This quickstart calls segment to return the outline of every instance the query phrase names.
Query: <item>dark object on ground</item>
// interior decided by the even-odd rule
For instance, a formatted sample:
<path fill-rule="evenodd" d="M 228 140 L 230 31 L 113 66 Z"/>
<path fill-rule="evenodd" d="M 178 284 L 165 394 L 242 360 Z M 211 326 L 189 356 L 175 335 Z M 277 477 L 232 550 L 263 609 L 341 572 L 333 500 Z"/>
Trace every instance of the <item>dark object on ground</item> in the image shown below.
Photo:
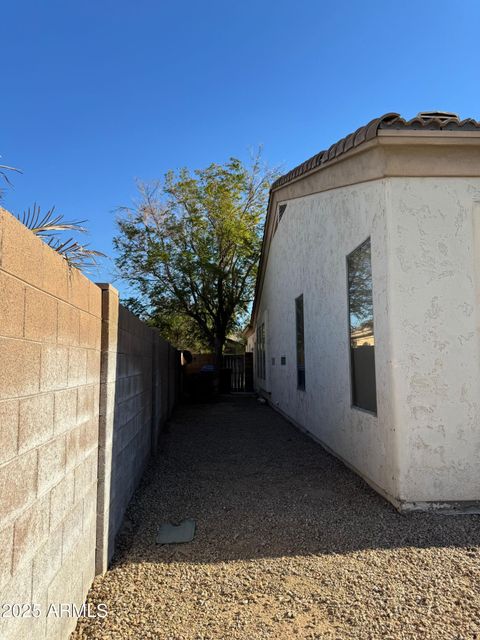
<path fill-rule="evenodd" d="M 156 544 L 177 544 L 190 542 L 194 539 L 196 525 L 195 521 L 191 519 L 184 519 L 178 526 L 170 523 L 163 523 L 160 527 L 156 539 Z"/>

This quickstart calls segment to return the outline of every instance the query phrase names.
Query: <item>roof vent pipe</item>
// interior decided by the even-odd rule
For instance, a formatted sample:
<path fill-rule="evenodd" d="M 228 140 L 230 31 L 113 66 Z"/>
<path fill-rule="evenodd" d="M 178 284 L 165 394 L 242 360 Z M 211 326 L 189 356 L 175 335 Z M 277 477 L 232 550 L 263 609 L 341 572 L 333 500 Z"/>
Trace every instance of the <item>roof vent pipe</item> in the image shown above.
<path fill-rule="evenodd" d="M 459 117 L 458 114 L 452 112 L 438 111 L 427 111 L 423 112 L 419 112 L 417 117 L 423 120 L 428 121 L 435 120 L 439 120 L 443 122 L 453 119 L 459 121 Z"/>

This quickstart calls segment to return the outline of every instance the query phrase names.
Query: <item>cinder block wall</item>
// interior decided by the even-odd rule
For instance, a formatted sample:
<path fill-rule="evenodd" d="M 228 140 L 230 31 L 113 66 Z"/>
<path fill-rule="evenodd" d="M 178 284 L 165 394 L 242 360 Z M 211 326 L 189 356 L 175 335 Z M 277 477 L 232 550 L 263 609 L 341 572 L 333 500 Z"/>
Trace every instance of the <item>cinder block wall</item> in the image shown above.
<path fill-rule="evenodd" d="M 178 391 L 178 357 L 175 349 L 125 308 L 118 303 L 118 294 L 112 286 L 102 284 L 104 305 L 104 317 L 102 341 L 102 370 L 99 475 L 99 510 L 97 544 L 97 572 L 105 571 L 113 554 L 115 538 L 121 526 L 127 506 L 142 476 L 150 454 L 157 449 L 160 430 L 173 409 Z"/>
<path fill-rule="evenodd" d="M 101 290 L 79 272 L 68 268 L 65 261 L 11 216 L 2 211 L 0 218 L 0 553 L 0 603 L 38 603 L 43 613 L 51 602 L 69 602 L 81 604 L 94 575 L 95 560 L 96 492 L 101 330 Z M 76 620 L 42 616 L 37 619 L 0 619 L 0 638 L 67 637 Z"/>
<path fill-rule="evenodd" d="M 67 638 L 76 623 L 75 617 L 46 616 L 50 604 L 71 603 L 81 607 L 96 571 L 105 571 L 126 506 L 140 478 L 161 425 L 171 411 L 176 382 L 176 360 L 169 345 L 118 304 L 118 293 L 108 285 L 96 285 L 75 269 L 70 269 L 61 257 L 4 210 L 0 212 L 0 603 L 38 604 L 41 614 L 38 618 L 0 618 L 0 639 L 11 640 L 30 638 Z"/>

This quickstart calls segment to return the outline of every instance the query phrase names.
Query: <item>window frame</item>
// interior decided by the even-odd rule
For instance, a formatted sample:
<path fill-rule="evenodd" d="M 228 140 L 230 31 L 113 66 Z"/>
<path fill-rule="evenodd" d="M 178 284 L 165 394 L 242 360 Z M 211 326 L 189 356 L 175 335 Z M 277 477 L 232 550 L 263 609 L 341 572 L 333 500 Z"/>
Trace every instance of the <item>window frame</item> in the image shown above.
<path fill-rule="evenodd" d="M 306 391 L 306 377 L 305 354 L 305 330 L 304 297 L 303 293 L 295 298 L 295 330 L 296 352 L 296 368 L 297 390 L 302 391 Z M 299 310 L 298 308 L 301 301 L 301 313 L 302 317 L 301 336 L 303 365 L 300 364 L 299 335 Z M 300 381 L 302 376 L 302 382 Z M 300 373 L 304 374 L 301 376 Z"/>
<path fill-rule="evenodd" d="M 279 225 L 281 220 L 287 209 L 288 202 L 281 202 L 283 203 L 278 203 L 277 206 L 275 214 L 275 218 L 274 233 L 275 233 Z"/>
<path fill-rule="evenodd" d="M 372 247 L 371 234 L 348 253 L 345 258 L 346 276 L 347 320 L 347 334 L 348 356 L 348 366 L 350 393 L 350 408 L 365 413 L 374 417 L 378 416 L 378 405 L 376 365 L 375 343 L 374 346 L 374 366 L 375 398 L 375 410 L 369 409 L 355 404 L 354 372 L 353 357 L 351 343 L 350 296 L 349 275 L 349 258 L 356 251 L 368 243 L 370 244 L 370 265 L 372 285 L 371 287 L 372 297 L 372 309 L 373 335 L 375 341 L 375 312 L 373 306 L 373 295 L 374 290 L 373 277 L 373 267 L 371 257 Z"/>
<path fill-rule="evenodd" d="M 258 378 L 264 381 L 266 380 L 266 361 L 265 326 L 264 320 L 261 324 L 257 325 L 256 334 L 256 373 Z"/>

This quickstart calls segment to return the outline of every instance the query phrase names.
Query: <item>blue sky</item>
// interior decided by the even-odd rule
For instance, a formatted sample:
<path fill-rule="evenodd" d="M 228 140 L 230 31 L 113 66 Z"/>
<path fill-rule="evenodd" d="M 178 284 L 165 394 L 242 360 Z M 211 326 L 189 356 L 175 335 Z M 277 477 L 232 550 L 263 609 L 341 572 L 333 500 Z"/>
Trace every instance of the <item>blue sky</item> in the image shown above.
<path fill-rule="evenodd" d="M 394 110 L 410 118 L 422 110 L 448 110 L 480 119 L 479 45 L 480 3 L 475 0 L 460 2 L 433 1 L 392 3 L 376 1 L 288 1 L 282 0 L 182 2 L 145 0 L 17 1 L 0 5 L 0 31 L 2 46 L 0 154 L 4 163 L 22 168 L 23 175 L 14 177 L 15 190 L 7 192 L 4 207 L 19 212 L 36 201 L 45 209 L 53 205 L 69 219 L 87 218 L 91 245 L 113 257 L 111 240 L 115 232 L 115 207 L 130 204 L 135 194 L 135 178 L 148 180 L 160 177 L 170 168 L 204 166 L 211 162 L 222 162 L 232 155 L 247 158 L 248 148 L 263 143 L 265 160 L 287 170 L 378 115 Z M 114 266 L 107 261 L 93 279 L 112 281 Z"/>

